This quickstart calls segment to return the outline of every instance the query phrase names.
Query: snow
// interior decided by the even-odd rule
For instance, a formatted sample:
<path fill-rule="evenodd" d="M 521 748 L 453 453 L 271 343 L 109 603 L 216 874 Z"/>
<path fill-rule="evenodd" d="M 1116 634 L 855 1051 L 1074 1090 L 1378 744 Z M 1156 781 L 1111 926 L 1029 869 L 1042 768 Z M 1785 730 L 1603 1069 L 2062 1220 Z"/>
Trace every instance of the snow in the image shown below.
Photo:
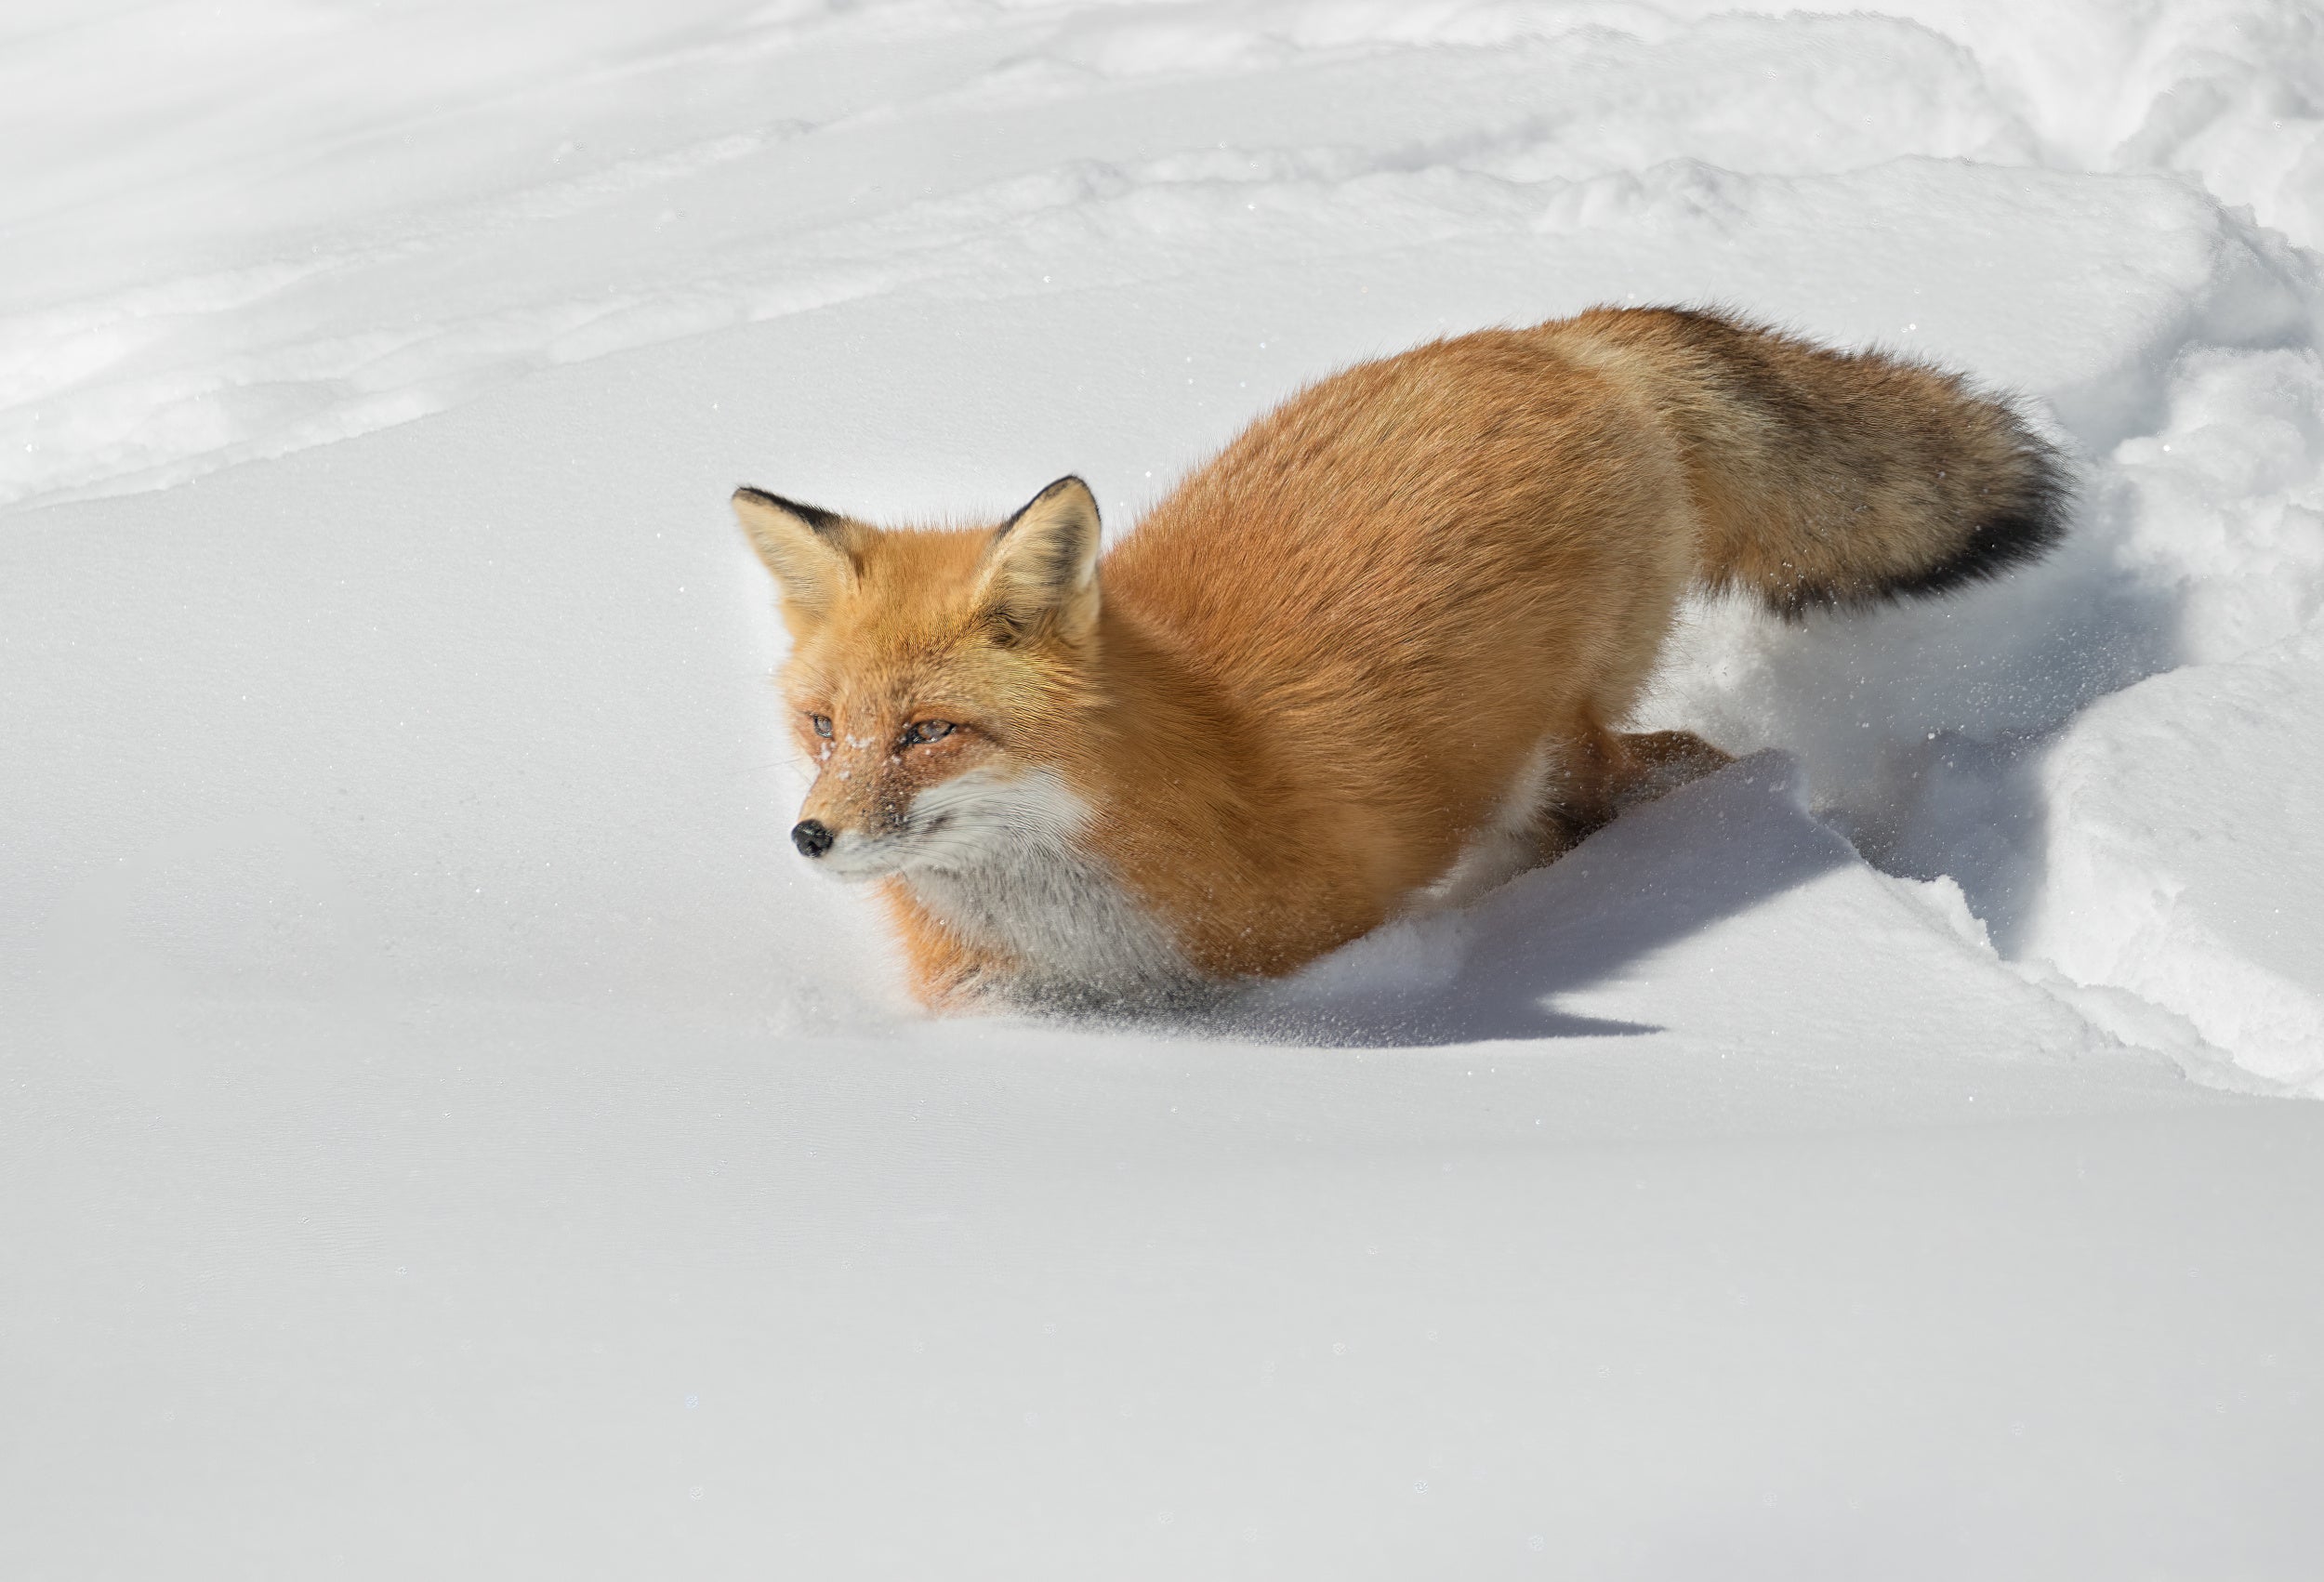
<path fill-rule="evenodd" d="M 2307 1576 L 2313 1568 L 2324 1150 L 2324 17 L 2290 0 L 1921 4 L 1873 13 L 1512 0 L 322 7 L 19 3 L 0 34 L 0 1200 L 1 1572 L 13 1575 L 1909 1576 Z M 1829 340 L 1902 347 L 2017 391 L 2077 464 L 2079 531 L 2048 565 L 1947 603 L 1787 628 L 1723 604 L 1693 613 L 1648 711 L 1747 756 L 1461 911 L 1394 926 L 1199 1024 L 921 1021 L 854 897 L 801 871 L 784 837 L 800 785 L 765 687 L 781 635 L 723 499 L 742 481 L 874 516 L 1003 509 L 1069 468 L 1091 479 L 1114 530 L 1269 402 L 1330 367 L 1440 334 L 1605 301 L 1714 300 Z"/>

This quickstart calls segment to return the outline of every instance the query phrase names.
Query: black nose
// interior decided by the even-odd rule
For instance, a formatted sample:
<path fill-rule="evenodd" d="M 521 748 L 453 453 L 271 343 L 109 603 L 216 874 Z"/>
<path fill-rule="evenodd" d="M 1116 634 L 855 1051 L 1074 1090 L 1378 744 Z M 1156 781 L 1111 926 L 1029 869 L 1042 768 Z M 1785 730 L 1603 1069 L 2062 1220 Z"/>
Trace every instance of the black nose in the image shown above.
<path fill-rule="evenodd" d="M 819 821 L 810 819 L 799 822 L 790 833 L 797 850 L 804 856 L 814 859 L 822 857 L 833 845 L 835 837 L 831 831 Z"/>

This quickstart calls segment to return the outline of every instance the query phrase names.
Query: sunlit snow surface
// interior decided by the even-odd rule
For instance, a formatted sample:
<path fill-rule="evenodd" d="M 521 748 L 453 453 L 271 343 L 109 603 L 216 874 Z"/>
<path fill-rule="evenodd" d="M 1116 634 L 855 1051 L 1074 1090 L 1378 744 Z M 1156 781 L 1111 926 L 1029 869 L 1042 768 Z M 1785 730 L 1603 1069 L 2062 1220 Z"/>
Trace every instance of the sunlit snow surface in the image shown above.
<path fill-rule="evenodd" d="M 0 18 L 0 1575 L 28 1576 L 2310 1578 L 2324 1549 L 2323 1351 L 2324 883 L 2324 15 L 2289 0 L 1921 4 L 1903 17 L 1502 0 L 1149 4 L 14 4 Z M 1787 629 L 1727 606 L 1693 615 L 1648 710 L 1746 756 L 1459 915 L 1393 928 L 1197 1026 L 920 1021 L 856 899 L 803 873 L 782 837 L 799 789 L 765 683 L 781 639 L 723 499 L 742 481 L 877 517 L 1002 510 L 1068 468 L 1091 479 L 1116 529 L 1267 403 L 1329 368 L 1427 336 L 1604 302 L 1717 302 L 1825 339 L 1921 352 L 2018 393 L 2076 461 L 2079 532 L 2051 564 L 1948 603 Z"/>

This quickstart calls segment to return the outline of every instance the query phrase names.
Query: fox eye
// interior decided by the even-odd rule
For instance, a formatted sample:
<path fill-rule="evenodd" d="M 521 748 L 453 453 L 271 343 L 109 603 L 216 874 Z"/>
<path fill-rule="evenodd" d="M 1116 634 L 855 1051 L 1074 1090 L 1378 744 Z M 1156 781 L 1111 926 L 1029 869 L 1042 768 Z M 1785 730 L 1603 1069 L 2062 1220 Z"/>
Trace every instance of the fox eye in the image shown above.
<path fill-rule="evenodd" d="M 818 737 L 830 740 L 834 735 L 833 723 L 829 717 L 820 714 L 813 714 L 809 717 L 813 729 Z"/>
<path fill-rule="evenodd" d="M 953 732 L 956 728 L 951 722 L 940 720 L 923 720 L 907 727 L 904 734 L 906 744 L 924 744 L 938 740 Z"/>

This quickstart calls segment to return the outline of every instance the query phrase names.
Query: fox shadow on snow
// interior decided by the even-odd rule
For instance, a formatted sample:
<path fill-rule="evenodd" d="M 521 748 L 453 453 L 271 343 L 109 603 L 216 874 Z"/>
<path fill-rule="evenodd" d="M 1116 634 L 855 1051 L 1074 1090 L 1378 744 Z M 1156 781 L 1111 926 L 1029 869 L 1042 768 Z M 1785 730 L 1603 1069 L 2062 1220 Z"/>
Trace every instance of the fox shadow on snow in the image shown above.
<path fill-rule="evenodd" d="M 1807 814 L 1797 800 L 1797 767 L 1783 754 L 1764 752 L 1625 815 L 1552 864 L 1522 876 L 1461 912 L 1391 924 L 1287 982 L 1254 991 L 1195 1019 L 1201 1033 L 1295 1044 L 1389 1047 L 1653 1033 L 1660 1027 L 1557 1010 L 1555 997 L 1612 977 L 1654 951 L 1857 859 L 1845 840 Z"/>

